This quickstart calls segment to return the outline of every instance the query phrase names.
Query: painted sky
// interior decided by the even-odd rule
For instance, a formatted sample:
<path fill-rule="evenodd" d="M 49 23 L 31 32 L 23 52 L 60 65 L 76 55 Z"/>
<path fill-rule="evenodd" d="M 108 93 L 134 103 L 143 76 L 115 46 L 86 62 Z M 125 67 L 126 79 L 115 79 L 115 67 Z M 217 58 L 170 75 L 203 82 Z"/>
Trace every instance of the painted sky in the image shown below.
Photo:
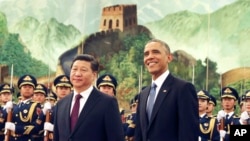
<path fill-rule="evenodd" d="M 44 21 L 48 21 L 52 17 L 56 18 L 60 22 L 66 25 L 74 25 L 83 35 L 87 35 L 93 33 L 98 32 L 100 23 L 101 11 L 103 7 L 118 4 L 136 4 L 137 6 L 138 24 L 143 25 L 147 23 L 162 19 L 169 14 L 172 14 L 176 12 L 186 10 L 197 13 L 202 14 L 206 14 L 214 12 L 219 9 L 227 5 L 237 1 L 238 0 L 166 0 L 100 0 L 32 0 L 0 0 L 0 11 L 5 12 L 8 22 L 9 30 L 11 33 L 11 27 L 17 23 L 21 19 L 25 17 L 30 16 L 37 18 L 40 22 Z M 220 57 L 223 56 L 223 52 L 221 52 L 220 43 L 218 46 L 217 42 L 207 40 L 209 41 L 203 46 L 199 48 L 199 46 L 195 47 L 191 47 L 184 44 L 179 44 L 178 42 L 170 41 L 169 43 L 172 48 L 173 46 L 173 51 L 180 49 L 184 50 L 195 57 L 197 59 L 203 59 L 208 56 L 214 61 L 218 62 L 218 72 L 222 73 L 228 70 L 238 67 L 248 65 L 249 59 L 242 60 L 241 56 L 244 52 L 240 52 L 237 48 L 231 47 L 226 49 L 231 53 L 228 55 L 224 55 L 223 59 Z M 168 42 L 168 39 L 162 39 Z"/>

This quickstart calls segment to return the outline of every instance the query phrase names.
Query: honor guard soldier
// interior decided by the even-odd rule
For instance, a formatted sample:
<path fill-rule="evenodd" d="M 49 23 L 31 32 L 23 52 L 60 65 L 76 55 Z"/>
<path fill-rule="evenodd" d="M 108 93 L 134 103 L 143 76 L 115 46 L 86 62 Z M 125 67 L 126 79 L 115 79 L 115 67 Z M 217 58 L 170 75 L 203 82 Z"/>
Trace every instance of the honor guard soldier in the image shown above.
<path fill-rule="evenodd" d="M 66 75 L 59 75 L 61 76 L 57 76 L 54 80 L 54 87 L 56 88 L 56 92 L 55 90 L 58 100 L 59 100 L 66 96 L 66 95 L 70 94 L 72 89 L 72 85 L 68 76 Z"/>
<path fill-rule="evenodd" d="M 241 113 L 240 118 L 240 124 L 243 125 L 250 125 L 250 114 L 249 116 L 250 110 L 250 90 L 248 90 L 244 93 L 246 94 L 241 97 L 243 99 L 241 99 L 243 104 L 241 105 L 245 105 L 242 107 L 245 107 L 243 112 Z"/>
<path fill-rule="evenodd" d="M 216 98 L 210 94 L 209 97 L 209 101 L 207 111 L 206 110 L 207 116 L 212 117 L 216 117 L 214 116 L 213 116 L 213 112 L 215 108 L 217 105 Z"/>
<path fill-rule="evenodd" d="M 210 98 L 210 96 L 208 92 L 204 90 L 199 90 L 201 91 L 197 92 L 198 102 L 199 107 L 198 107 L 200 119 L 199 118 L 200 128 L 199 141 L 210 141 L 210 140 L 214 141 L 218 141 L 220 140 L 220 136 L 218 131 L 217 128 L 218 121 L 213 117 L 209 117 L 206 112 Z"/>
<path fill-rule="evenodd" d="M 17 94 L 17 98 L 16 96 L 17 100 L 16 104 L 17 103 L 18 104 L 22 101 L 22 97 L 19 91 Z"/>
<path fill-rule="evenodd" d="M 45 85 L 38 83 L 40 84 L 37 84 L 35 88 L 33 97 L 33 101 L 41 104 L 42 108 L 43 106 L 43 105 L 45 102 L 47 96 L 47 92 L 48 90 Z"/>
<path fill-rule="evenodd" d="M 45 98 L 46 100 L 48 90 L 46 86 L 44 84 L 38 83 L 35 88 L 33 96 L 33 101 L 41 104 L 41 108 L 43 108 L 45 103 Z M 43 130 L 44 129 L 40 130 L 38 134 L 32 135 L 32 140 L 40 141 L 44 141 L 43 140 L 44 133 Z"/>
<path fill-rule="evenodd" d="M 229 141 L 230 131 L 230 125 L 239 125 L 239 118 L 236 114 L 235 111 L 238 99 L 239 98 L 238 93 L 235 88 L 229 87 L 223 87 L 220 93 L 221 97 L 221 102 L 223 110 L 220 110 L 217 115 L 217 119 L 220 123 L 219 127 L 220 137 L 224 139 L 224 141 Z"/>
<path fill-rule="evenodd" d="M 105 75 L 101 75 L 97 80 L 96 85 L 98 89 L 102 92 L 111 96 L 116 96 L 116 92 L 117 82 L 116 78 L 110 74 L 103 74 Z"/>
<path fill-rule="evenodd" d="M 50 93 L 49 97 L 53 99 L 53 97 L 56 98 L 57 96 L 57 101 L 63 98 L 69 94 L 70 94 L 72 89 L 72 85 L 68 76 L 66 75 L 58 75 L 54 80 L 54 86 L 56 89 L 56 96 L 54 96 L 52 90 Z M 45 134 L 44 138 L 46 138 L 46 140 L 53 140 L 54 121 L 54 113 L 53 115 L 54 107 L 55 105 L 50 102 L 46 102 L 43 111 L 44 115 L 46 115 L 46 119 L 44 124 L 44 128 Z"/>
<path fill-rule="evenodd" d="M 5 136 L 4 133 L 4 129 L 5 123 L 7 119 L 7 112 L 5 107 L 7 102 L 12 100 L 12 95 L 14 92 L 14 88 L 9 85 L 11 84 L 5 83 L 0 86 L 0 95 L 2 102 L 2 104 L 0 108 L 0 140 L 3 141 Z"/>
<path fill-rule="evenodd" d="M 130 105 L 131 113 L 128 117 L 126 123 L 127 123 L 127 127 L 125 133 L 125 137 L 126 141 L 134 141 L 134 135 L 136 124 L 135 125 L 136 119 L 136 111 L 138 103 L 138 94 L 131 100 Z"/>
<path fill-rule="evenodd" d="M 246 107 L 245 109 L 245 97 L 246 95 L 245 94 L 243 95 L 240 97 L 239 96 L 238 102 L 240 109 L 240 114 L 245 111 Z M 248 92 L 247 90 L 246 94 Z"/>
<path fill-rule="evenodd" d="M 50 103 L 52 107 L 56 104 L 57 100 L 57 98 L 56 94 L 52 91 L 51 91 L 47 94 L 46 101 L 46 102 L 50 102 Z"/>
<path fill-rule="evenodd" d="M 17 106 L 13 107 L 12 122 L 6 122 L 5 127 L 7 130 L 11 131 L 10 140 L 11 141 L 32 141 L 31 139 L 32 135 L 37 134 L 43 127 L 42 128 L 43 123 L 42 118 L 44 117 L 40 117 L 41 113 L 41 105 L 38 103 L 32 101 L 32 96 L 34 92 L 34 89 L 37 83 L 36 79 L 34 76 L 30 75 L 24 75 L 19 78 L 17 85 L 20 90 L 20 94 L 22 95 L 22 102 L 20 102 Z M 5 107 L 8 109 L 12 108 L 12 107 Z"/>

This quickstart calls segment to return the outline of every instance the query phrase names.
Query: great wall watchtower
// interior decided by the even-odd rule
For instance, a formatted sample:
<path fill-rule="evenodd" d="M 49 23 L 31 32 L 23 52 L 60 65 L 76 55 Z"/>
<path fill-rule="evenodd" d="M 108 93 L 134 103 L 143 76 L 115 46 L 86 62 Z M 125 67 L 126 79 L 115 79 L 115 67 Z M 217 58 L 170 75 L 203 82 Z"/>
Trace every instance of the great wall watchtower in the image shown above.
<path fill-rule="evenodd" d="M 104 7 L 102 11 L 102 13 L 100 25 L 100 31 L 114 29 L 120 29 L 122 32 L 130 28 L 138 26 L 137 25 L 137 10 L 136 5 L 113 5 L 115 6 Z"/>

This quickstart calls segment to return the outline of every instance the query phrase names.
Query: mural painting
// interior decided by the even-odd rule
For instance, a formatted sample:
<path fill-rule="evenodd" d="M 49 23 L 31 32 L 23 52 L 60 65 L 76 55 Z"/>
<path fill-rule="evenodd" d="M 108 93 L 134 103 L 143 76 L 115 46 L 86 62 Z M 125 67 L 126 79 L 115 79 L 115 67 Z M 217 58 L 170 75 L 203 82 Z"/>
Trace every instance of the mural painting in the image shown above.
<path fill-rule="evenodd" d="M 22 75 L 28 73 L 37 77 L 40 82 L 50 86 L 54 77 L 60 74 L 69 74 L 70 64 L 73 58 L 77 54 L 86 53 L 94 55 L 101 62 L 100 74 L 107 73 L 113 74 L 118 80 L 117 96 L 120 106 L 129 109 L 129 100 L 140 91 L 142 87 L 148 85 L 151 79 L 143 65 L 143 49 L 146 41 L 152 38 L 156 38 L 166 41 L 172 50 L 174 58 L 173 62 L 170 67 L 170 71 L 175 75 L 190 81 L 195 85 L 197 90 L 202 89 L 207 90 L 216 97 L 219 97 L 219 91 L 222 86 L 230 85 L 235 87 L 241 94 L 250 87 L 249 79 L 250 63 L 247 50 L 249 43 L 248 36 L 250 33 L 250 0 L 219 0 L 215 3 L 208 0 L 199 1 L 195 0 L 188 1 L 184 0 L 172 0 L 170 3 L 163 0 L 154 1 L 146 0 L 142 2 L 138 0 L 133 1 L 129 0 L 121 1 L 106 0 L 101 2 L 95 0 L 90 1 L 76 0 L 75 1 L 57 0 L 52 1 L 46 0 L 0 0 L 0 83 L 12 81 L 13 85 L 16 86 L 16 80 Z"/>

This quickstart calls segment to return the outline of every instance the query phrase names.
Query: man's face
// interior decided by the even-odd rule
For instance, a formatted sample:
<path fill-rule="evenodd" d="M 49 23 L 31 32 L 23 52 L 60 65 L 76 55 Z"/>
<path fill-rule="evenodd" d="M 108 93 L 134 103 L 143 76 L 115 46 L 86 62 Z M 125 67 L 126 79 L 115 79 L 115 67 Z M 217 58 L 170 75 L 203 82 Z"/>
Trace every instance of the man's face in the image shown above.
<path fill-rule="evenodd" d="M 65 97 L 66 96 L 71 93 L 71 87 L 59 86 L 57 86 L 56 89 L 56 94 L 59 99 L 61 99 Z"/>
<path fill-rule="evenodd" d="M 156 78 L 166 71 L 168 68 L 168 62 L 169 64 L 172 60 L 172 55 L 168 52 L 166 48 L 159 43 L 157 42 L 151 42 L 147 44 L 144 49 L 144 64 L 150 73 Z"/>
<path fill-rule="evenodd" d="M 45 98 L 47 98 L 44 96 L 46 95 L 40 92 L 35 92 L 37 93 L 34 93 L 33 97 L 33 101 L 37 102 L 42 104 L 43 103 L 45 102 Z"/>
<path fill-rule="evenodd" d="M 213 103 L 208 103 L 208 105 L 207 112 L 210 113 L 214 110 L 215 106 Z"/>
<path fill-rule="evenodd" d="M 233 110 L 234 108 L 235 103 L 236 103 L 235 99 L 227 97 L 223 98 L 222 99 L 222 106 L 224 110 Z"/>
<path fill-rule="evenodd" d="M 30 85 L 26 84 L 26 85 L 21 86 L 20 91 L 20 93 L 24 99 L 24 100 L 27 99 L 31 98 L 33 94 L 34 90 L 34 87 Z"/>
<path fill-rule="evenodd" d="M 99 90 L 102 92 L 111 96 L 115 96 L 113 87 L 108 85 L 103 85 L 99 87 Z"/>
<path fill-rule="evenodd" d="M 5 103 L 12 100 L 12 94 L 8 92 L 3 92 L 5 93 L 1 93 L 1 99 L 3 103 Z"/>
<path fill-rule="evenodd" d="M 96 79 L 97 73 L 92 70 L 91 67 L 91 63 L 86 61 L 78 60 L 73 63 L 70 74 L 70 80 L 74 88 L 79 89 L 86 89 L 92 85 L 93 85 L 94 80 Z"/>
<path fill-rule="evenodd" d="M 199 109 L 198 107 L 200 113 L 201 112 L 205 112 L 207 108 L 208 104 L 208 103 L 207 99 L 198 98 L 200 99 L 198 99 Z"/>

